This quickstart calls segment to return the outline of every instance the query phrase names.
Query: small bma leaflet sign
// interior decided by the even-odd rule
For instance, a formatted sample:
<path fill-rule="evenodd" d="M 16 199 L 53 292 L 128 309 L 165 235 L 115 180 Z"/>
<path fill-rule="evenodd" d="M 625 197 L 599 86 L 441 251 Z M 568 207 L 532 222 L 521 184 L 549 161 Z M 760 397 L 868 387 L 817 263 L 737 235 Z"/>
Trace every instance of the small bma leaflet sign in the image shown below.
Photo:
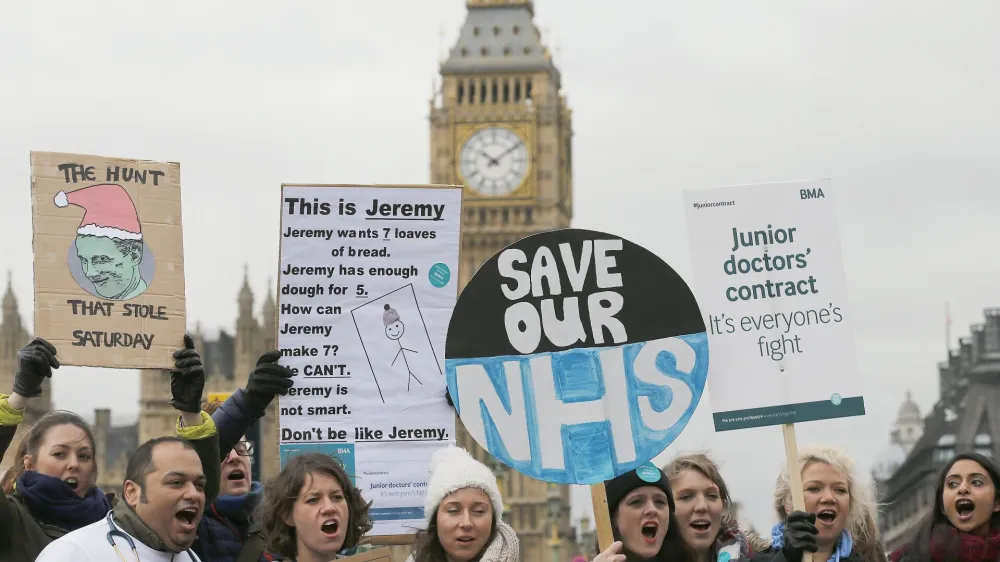
<path fill-rule="evenodd" d="M 709 338 L 713 351 L 709 388 L 716 430 L 722 431 L 863 415 L 865 411 L 833 199 L 833 189 L 829 181 L 789 182 L 685 191 L 685 203 L 698 299 L 707 314 Z"/>
<path fill-rule="evenodd" d="M 642 247 L 611 234 L 579 229 L 566 229 L 531 235 L 510 245 L 485 263 L 462 291 L 448 327 L 445 368 L 449 391 L 465 427 L 481 446 L 510 467 L 530 477 L 549 482 L 572 484 L 597 484 L 639 467 L 663 451 L 683 430 L 702 396 L 710 361 L 706 329 L 696 300 L 681 277 L 658 257 Z"/>

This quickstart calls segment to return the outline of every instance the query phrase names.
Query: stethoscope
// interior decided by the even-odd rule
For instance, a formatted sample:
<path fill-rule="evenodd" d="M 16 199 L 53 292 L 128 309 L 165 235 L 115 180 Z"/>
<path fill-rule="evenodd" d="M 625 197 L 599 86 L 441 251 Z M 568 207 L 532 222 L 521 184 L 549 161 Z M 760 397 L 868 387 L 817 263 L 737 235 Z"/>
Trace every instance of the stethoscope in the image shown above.
<path fill-rule="evenodd" d="M 107 517 L 107 521 L 111 530 L 107 533 L 106 538 L 120 558 L 124 562 L 128 562 L 115 542 L 115 537 L 118 537 L 126 541 L 135 556 L 136 562 L 140 561 L 136 546 L 131 537 L 118 529 L 113 519 L 113 511 L 108 513 Z M 189 548 L 185 552 L 188 556 L 190 560 L 195 560 Z"/>

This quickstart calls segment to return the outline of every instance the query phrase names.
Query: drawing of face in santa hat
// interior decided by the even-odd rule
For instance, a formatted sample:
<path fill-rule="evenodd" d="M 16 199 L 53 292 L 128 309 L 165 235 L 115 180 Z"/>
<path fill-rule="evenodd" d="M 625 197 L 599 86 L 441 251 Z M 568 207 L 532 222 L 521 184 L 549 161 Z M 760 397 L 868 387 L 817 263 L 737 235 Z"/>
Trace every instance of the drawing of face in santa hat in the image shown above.
<path fill-rule="evenodd" d="M 61 208 L 73 205 L 83 208 L 85 212 L 77 232 L 76 245 L 77 254 L 83 274 L 87 277 L 100 297 L 112 300 L 129 300 L 142 294 L 147 289 L 147 282 L 141 278 L 140 270 L 143 254 L 143 240 L 136 209 L 129 195 L 122 186 L 114 184 L 98 184 L 68 192 L 60 191 L 54 198 L 55 205 Z"/>
<path fill-rule="evenodd" d="M 392 340 L 399 340 L 405 331 L 405 327 L 401 321 L 399 315 L 395 309 L 391 308 L 389 304 L 384 305 L 383 322 L 385 326 L 385 332 L 388 338 Z"/>

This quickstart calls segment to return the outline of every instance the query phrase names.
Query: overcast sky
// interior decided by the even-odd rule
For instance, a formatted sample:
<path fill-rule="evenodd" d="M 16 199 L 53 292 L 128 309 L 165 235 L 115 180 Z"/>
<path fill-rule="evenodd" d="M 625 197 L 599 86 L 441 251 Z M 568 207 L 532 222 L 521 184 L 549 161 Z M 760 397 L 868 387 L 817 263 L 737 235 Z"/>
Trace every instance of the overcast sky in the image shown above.
<path fill-rule="evenodd" d="M 983 307 L 1000 306 L 996 241 L 1000 235 L 1000 172 L 995 161 L 1000 139 L 1000 73 L 1000 5 L 991 0 L 950 2 L 864 0 L 723 2 L 536 0 L 537 20 L 554 50 L 574 116 L 575 226 L 615 232 L 654 251 L 687 278 L 691 272 L 681 190 L 731 184 L 828 177 L 834 182 L 868 416 L 798 425 L 799 444 L 822 441 L 849 448 L 865 471 L 887 442 L 889 427 L 907 388 L 925 412 L 937 397 L 936 363 L 945 356 L 944 302 L 951 300 L 955 338 L 981 319 Z M 132 1 L 2 1 L 0 24 L 0 186 L 0 212 L 5 240 L 0 267 L 11 269 L 23 316 L 31 323 L 32 265 L 29 150 L 79 152 L 181 162 L 189 318 L 208 327 L 233 329 L 244 261 L 259 295 L 276 269 L 279 213 L 276 196 L 281 182 L 380 183 L 429 181 L 427 112 L 440 53 L 453 42 L 465 13 L 463 0 L 176 1 L 158 6 Z M 658 461 L 683 450 L 708 447 L 721 462 L 731 488 L 759 529 L 770 527 L 773 480 L 784 457 L 779 427 L 714 434 L 707 398 L 679 439 Z M 137 373 L 64 367 L 55 375 L 55 406 L 85 412 L 112 406 L 116 423 L 130 421 L 137 412 Z M 573 511 L 591 510 L 585 488 Z"/>

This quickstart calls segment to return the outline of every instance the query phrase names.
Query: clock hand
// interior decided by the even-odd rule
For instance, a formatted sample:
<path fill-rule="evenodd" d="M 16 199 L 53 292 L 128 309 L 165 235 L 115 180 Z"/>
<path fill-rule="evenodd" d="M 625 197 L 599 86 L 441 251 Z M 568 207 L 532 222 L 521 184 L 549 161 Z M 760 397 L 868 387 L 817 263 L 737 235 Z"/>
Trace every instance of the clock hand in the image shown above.
<path fill-rule="evenodd" d="M 518 142 L 518 143 L 514 145 L 504 152 L 497 157 L 497 161 L 498 160 L 503 157 L 510 153 L 514 150 L 521 146 L 521 142 Z"/>
<path fill-rule="evenodd" d="M 489 160 L 487 166 L 490 167 L 494 166 L 499 164 L 498 159 L 495 159 L 488 155 L 485 151 L 481 151 L 481 154 Z"/>

